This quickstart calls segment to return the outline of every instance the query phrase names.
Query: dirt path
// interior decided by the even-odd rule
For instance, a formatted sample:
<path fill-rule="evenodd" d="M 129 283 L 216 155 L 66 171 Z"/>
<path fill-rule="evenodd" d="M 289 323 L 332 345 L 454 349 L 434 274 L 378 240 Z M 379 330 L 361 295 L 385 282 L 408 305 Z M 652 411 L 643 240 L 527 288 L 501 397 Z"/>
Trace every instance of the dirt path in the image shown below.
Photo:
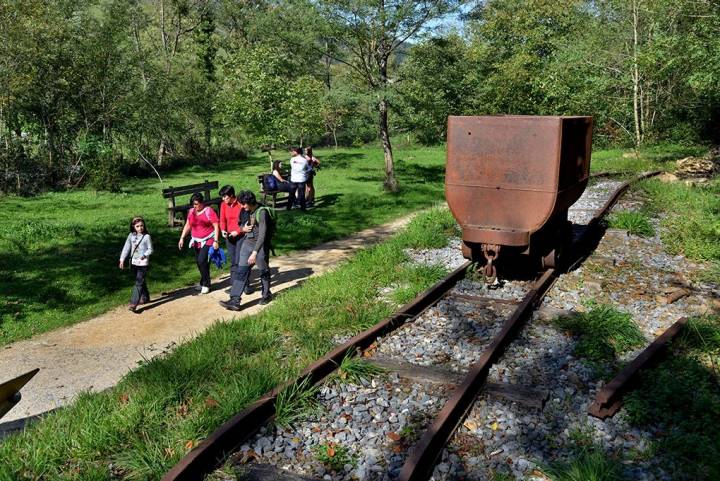
<path fill-rule="evenodd" d="M 174 345 L 195 336 L 217 321 L 250 315 L 264 308 L 258 304 L 259 292 L 243 297 L 243 303 L 249 306 L 236 314 L 220 307 L 217 301 L 229 298 L 224 291 L 230 284 L 229 277 L 214 280 L 211 294 L 199 296 L 193 288 L 186 288 L 161 295 L 151 292 L 155 300 L 137 313 L 132 313 L 122 306 L 88 321 L 37 336 L 31 339 L 4 346 L 0 351 L 0 371 L 3 381 L 37 367 L 41 370 L 22 390 L 22 400 L 1 421 L 6 422 L 39 414 L 70 403 L 78 393 L 86 390 L 97 391 L 113 386 L 142 360 L 151 358 L 171 350 Z M 277 293 L 293 286 L 303 279 L 326 272 L 361 248 L 385 239 L 409 222 L 410 216 L 383 225 L 362 231 L 352 237 L 323 244 L 311 249 L 272 259 L 272 291 Z"/>

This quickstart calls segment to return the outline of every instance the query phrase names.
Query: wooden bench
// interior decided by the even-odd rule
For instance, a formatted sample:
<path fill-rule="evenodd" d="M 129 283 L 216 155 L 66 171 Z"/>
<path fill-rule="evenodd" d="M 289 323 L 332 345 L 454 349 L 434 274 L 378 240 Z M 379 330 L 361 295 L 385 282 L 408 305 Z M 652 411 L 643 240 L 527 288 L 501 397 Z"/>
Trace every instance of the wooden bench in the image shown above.
<path fill-rule="evenodd" d="M 204 183 L 175 187 L 171 186 L 162 190 L 163 198 L 168 199 L 168 225 L 172 227 L 176 225 L 175 222 L 176 213 L 181 213 L 183 216 L 183 224 L 187 217 L 187 213 L 192 207 L 191 203 L 185 204 L 178 204 L 176 199 L 181 196 L 187 195 L 191 196 L 196 193 L 202 193 L 204 198 L 204 205 L 215 205 L 219 206 L 222 198 L 212 198 L 211 194 L 211 190 L 218 189 L 218 181 L 209 182 L 207 179 Z"/>
<path fill-rule="evenodd" d="M 259 193 L 262 199 L 262 203 L 267 205 L 267 198 L 270 197 L 272 198 L 272 207 L 275 208 L 278 200 L 278 195 L 280 201 L 284 200 L 287 202 L 289 197 L 289 193 L 285 191 L 281 190 L 266 190 L 263 180 L 266 175 L 273 175 L 265 173 L 257 176 L 259 187 Z M 285 172 L 281 172 L 284 178 L 288 178 L 289 174 Z"/>

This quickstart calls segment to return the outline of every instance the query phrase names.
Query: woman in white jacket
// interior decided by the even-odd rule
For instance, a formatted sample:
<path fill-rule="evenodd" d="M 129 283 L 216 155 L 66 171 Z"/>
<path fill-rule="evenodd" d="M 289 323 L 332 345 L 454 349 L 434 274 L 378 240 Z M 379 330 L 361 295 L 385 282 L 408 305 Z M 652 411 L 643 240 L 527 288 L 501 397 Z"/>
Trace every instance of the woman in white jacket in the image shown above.
<path fill-rule="evenodd" d="M 130 265 L 135 276 L 135 283 L 131 295 L 130 303 L 128 307 L 131 311 L 135 311 L 137 306 L 149 302 L 150 298 L 146 282 L 146 277 L 149 265 L 149 257 L 153 251 L 151 237 L 145 226 L 145 220 L 141 217 L 135 217 L 131 220 L 130 227 L 130 231 L 120 256 L 119 265 L 119 269 L 124 269 L 124 262 L 130 256 Z"/>

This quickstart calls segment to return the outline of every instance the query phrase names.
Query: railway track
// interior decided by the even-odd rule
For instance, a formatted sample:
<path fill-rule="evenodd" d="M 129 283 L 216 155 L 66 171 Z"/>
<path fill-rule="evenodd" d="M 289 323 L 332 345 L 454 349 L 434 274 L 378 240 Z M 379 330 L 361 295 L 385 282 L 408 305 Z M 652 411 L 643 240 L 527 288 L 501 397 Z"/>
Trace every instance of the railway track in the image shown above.
<path fill-rule="evenodd" d="M 194 449 L 164 476 L 165 481 L 201 479 L 234 452 L 233 459 L 244 466 L 251 479 L 334 479 L 327 473 L 304 469 L 303 460 L 322 459 L 332 464 L 340 478 L 421 480 L 430 478 L 434 471 L 441 476 L 449 463 L 436 465 L 448 443 L 456 445 L 454 450 L 462 450 L 463 440 L 454 435 L 463 421 L 472 426 L 482 422 L 472 408 L 478 396 L 506 402 L 521 402 L 533 409 L 542 408 L 548 394 L 541 389 L 504 382 L 502 374 L 494 370 L 492 383 L 487 382 L 492 369 L 561 273 L 581 262 L 597 243 L 602 232 L 601 220 L 633 181 L 621 185 L 605 198 L 595 199 L 602 204 L 583 229 L 577 230 L 570 252 L 557 268 L 544 271 L 534 282 L 509 282 L 500 289 L 490 289 L 482 283 L 465 279 L 470 267 L 469 262 L 464 264 L 391 317 L 346 342 L 308 368 L 295 380 L 272 391 L 229 421 Z M 325 384 L 316 395 L 325 414 L 287 428 L 267 428 L 275 415 L 278 395 L 291 386 L 317 384 L 333 373 L 347 355 L 362 351 L 367 360 L 389 372 L 353 382 Z M 363 458 L 375 460 L 355 466 L 355 454 L 347 451 L 344 444 L 352 442 L 364 444 Z M 303 445 L 302 439 L 311 439 L 315 451 L 308 451 Z M 500 455 L 492 450 L 484 455 Z"/>

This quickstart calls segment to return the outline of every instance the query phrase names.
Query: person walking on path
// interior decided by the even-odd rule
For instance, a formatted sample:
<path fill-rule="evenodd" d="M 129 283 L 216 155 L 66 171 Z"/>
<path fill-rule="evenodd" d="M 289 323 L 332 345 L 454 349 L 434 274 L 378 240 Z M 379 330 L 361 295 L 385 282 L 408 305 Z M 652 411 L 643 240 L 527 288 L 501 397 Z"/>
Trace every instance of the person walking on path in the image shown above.
<path fill-rule="evenodd" d="M 239 201 L 243 208 L 243 216 L 241 220 L 242 230 L 246 233 L 238 254 L 238 265 L 228 301 L 220 301 L 220 305 L 229 310 L 237 311 L 241 310 L 241 296 L 247 283 L 253 265 L 257 265 L 260 272 L 260 277 L 262 288 L 262 297 L 259 303 L 263 305 L 268 304 L 273 299 L 270 290 L 270 269 L 269 265 L 273 228 L 273 220 L 268 207 L 259 205 L 254 194 L 249 191 L 241 191 Z"/>
<path fill-rule="evenodd" d="M 308 163 L 306 159 L 302 154 L 302 148 L 298 147 L 294 147 L 289 150 L 292 156 L 290 160 L 291 167 L 290 180 L 293 185 L 289 194 L 287 209 L 290 210 L 295 202 L 297 196 L 301 210 L 306 210 L 305 192 L 308 173 Z"/>
<path fill-rule="evenodd" d="M 121 253 L 119 261 L 119 268 L 124 270 L 124 264 L 129 255 L 130 261 L 130 266 L 133 272 L 135 279 L 135 284 L 132 290 L 130 301 L 128 308 L 132 311 L 136 310 L 137 306 L 149 302 L 150 297 L 146 282 L 146 277 L 149 265 L 149 258 L 153 251 L 152 243 L 150 235 L 146 228 L 144 219 L 141 217 L 134 217 L 130 223 L 130 232 L 126 240 Z"/>
<path fill-rule="evenodd" d="M 219 219 L 220 231 L 226 242 L 227 256 L 230 262 L 230 280 L 234 279 L 237 268 L 237 254 L 241 246 L 244 239 L 244 234 L 239 224 L 242 208 L 237 199 L 234 188 L 229 185 L 225 185 L 220 189 L 219 194 L 222 200 Z M 249 282 L 245 289 L 245 294 L 252 294 L 252 289 Z"/>
<path fill-rule="evenodd" d="M 208 252 L 211 245 L 216 251 L 219 247 L 219 220 L 217 215 L 212 207 L 203 205 L 204 200 L 203 195 L 199 193 L 195 193 L 191 198 L 192 207 L 188 213 L 187 220 L 182 230 L 178 244 L 178 249 L 182 249 L 185 237 L 189 231 L 192 237 L 188 247 L 195 248 L 196 262 L 201 277 L 200 281 L 199 288 L 201 294 L 206 294 L 210 292 L 211 281 L 210 274 L 210 268 L 208 260 Z"/>
<path fill-rule="evenodd" d="M 305 152 L 305 157 L 308 163 L 308 169 L 306 185 L 306 205 L 310 206 L 314 205 L 315 196 L 314 179 L 320 164 L 320 162 L 315 156 L 314 158 L 312 147 L 308 146 Z"/>

